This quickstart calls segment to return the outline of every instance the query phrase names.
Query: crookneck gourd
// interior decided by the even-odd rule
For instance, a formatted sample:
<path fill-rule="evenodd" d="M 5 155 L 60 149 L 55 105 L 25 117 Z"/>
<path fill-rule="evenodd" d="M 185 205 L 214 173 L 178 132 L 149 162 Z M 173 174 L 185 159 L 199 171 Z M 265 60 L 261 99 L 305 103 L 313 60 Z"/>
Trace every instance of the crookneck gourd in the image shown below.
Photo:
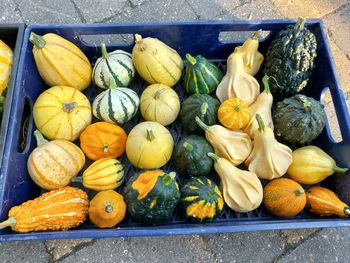
<path fill-rule="evenodd" d="M 34 133 L 36 138 L 38 147 L 33 150 L 28 159 L 27 164 L 28 173 L 34 182 L 42 188 L 48 190 L 57 189 L 68 185 L 73 177 L 75 177 L 83 167 L 85 163 L 85 156 L 81 149 L 71 142 L 64 140 L 57 140 L 47 141 L 37 129 Z"/>
<path fill-rule="evenodd" d="M 238 165 L 244 162 L 244 161 L 249 155 L 252 149 L 253 145 L 251 140 L 248 135 L 240 130 L 233 131 L 226 128 L 220 125 L 214 125 L 208 126 L 196 116 L 196 122 L 199 127 L 205 131 L 205 136 L 207 140 L 212 146 L 214 148 L 215 154 L 228 160 L 234 165 Z"/>
<path fill-rule="evenodd" d="M 25 202 L 20 205 L 11 208 L 8 215 L 8 219 L 0 224 L 0 229 L 7 227 L 11 227 L 14 232 L 25 233 L 34 231 L 61 230 L 65 230 L 79 226 L 85 221 L 88 213 L 89 203 L 88 197 L 86 193 L 80 189 L 67 186 L 65 187 L 47 192 L 36 198 Z"/>
<path fill-rule="evenodd" d="M 176 182 L 176 173 L 174 172 L 166 173 L 161 170 L 146 170 L 131 177 L 124 188 L 124 195 L 127 205 L 129 214 L 140 223 L 153 225 L 156 224 L 163 223 L 169 220 L 180 198 L 180 194 L 178 186 Z"/>
<path fill-rule="evenodd" d="M 264 122 L 259 114 L 256 114 L 256 121 L 258 122 L 259 128 L 254 137 L 254 144 L 253 149 L 249 156 L 245 161 L 245 163 L 250 171 L 256 173 L 260 179 L 269 179 L 269 180 L 283 176 L 287 171 L 289 166 L 292 162 L 292 150 L 287 146 L 280 143 L 275 139 L 274 134 L 271 128 L 265 126 Z"/>
<path fill-rule="evenodd" d="M 272 42 L 267 52 L 264 73 L 272 77 L 273 81 L 270 82 L 271 93 L 273 94 L 275 101 L 280 101 L 287 97 L 292 96 L 304 89 L 310 77 L 315 64 L 314 63 L 316 57 L 317 43 L 315 36 L 311 31 L 304 27 L 305 19 L 299 18 L 295 25 L 288 26 L 277 34 L 275 38 Z"/>

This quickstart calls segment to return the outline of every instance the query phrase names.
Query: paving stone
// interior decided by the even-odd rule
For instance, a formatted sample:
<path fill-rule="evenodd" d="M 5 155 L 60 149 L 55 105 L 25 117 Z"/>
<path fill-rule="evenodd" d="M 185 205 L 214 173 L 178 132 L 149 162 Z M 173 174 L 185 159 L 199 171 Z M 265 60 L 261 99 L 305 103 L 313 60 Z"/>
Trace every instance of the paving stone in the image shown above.
<path fill-rule="evenodd" d="M 253 0 L 228 11 L 236 17 L 240 19 L 253 19 L 251 20 L 263 19 L 282 18 L 283 16 L 275 6 L 268 0 Z"/>
<path fill-rule="evenodd" d="M 22 19 L 13 1 L 11 0 L 1 0 L 1 4 L 2 8 L 0 10 L 0 23 L 18 23 L 22 22 Z"/>
<path fill-rule="evenodd" d="M 144 3 L 144 2 L 151 1 L 149 0 L 129 0 L 130 3 L 134 6 L 138 6 Z"/>
<path fill-rule="evenodd" d="M 188 0 L 188 2 L 195 13 L 199 18 L 200 19 L 211 19 L 223 13 L 226 9 L 219 2 L 210 0 Z M 235 2 L 237 1 L 233 1 L 231 2 Z"/>
<path fill-rule="evenodd" d="M 281 230 L 281 234 L 285 239 L 286 244 L 289 245 L 294 245 L 301 241 L 306 239 L 311 235 L 318 231 L 318 229 L 298 229 L 294 230 Z"/>
<path fill-rule="evenodd" d="M 291 18 L 295 18 L 299 16 L 314 18 L 321 17 L 335 10 L 348 1 L 346 0 L 330 0 L 332 1 L 326 0 L 271 0 L 274 4 L 285 17 Z"/>
<path fill-rule="evenodd" d="M 52 259 L 56 261 L 61 259 L 66 256 L 70 254 L 73 250 L 74 249 L 90 243 L 92 242 L 92 239 L 75 239 L 71 240 L 50 240 L 45 242 L 46 247 L 49 254 L 50 254 Z"/>
<path fill-rule="evenodd" d="M 271 231 L 267 232 L 259 232 L 237 233 L 202 236 L 210 248 L 216 255 L 216 261 L 221 262 L 272 262 L 276 257 L 282 253 L 285 247 L 284 240 L 278 231 Z"/>
<path fill-rule="evenodd" d="M 17 6 L 22 17 L 25 22 L 29 24 L 44 23 L 77 23 L 81 22 L 80 17 L 75 8 L 73 4 L 70 0 L 50 1 L 41 0 L 37 1 L 16 0 Z"/>
<path fill-rule="evenodd" d="M 324 17 L 323 20 L 328 30 L 328 33 L 330 37 L 346 55 L 350 60 L 350 44 L 349 46 L 350 38 L 350 18 L 349 20 L 350 14 L 350 3 L 345 6 L 337 11 L 331 14 Z"/>
<path fill-rule="evenodd" d="M 86 20 L 86 22 L 94 22 L 102 20 L 105 18 L 110 17 L 116 14 L 121 13 L 125 10 L 125 9 L 130 8 L 130 3 L 126 0 L 113 0 L 115 1 L 107 0 L 101 0 L 97 2 L 98 1 L 92 0 L 74 0 L 75 3 L 78 8 L 83 16 Z"/>
<path fill-rule="evenodd" d="M 333 229 L 325 229 L 313 237 L 308 239 L 296 248 L 288 253 L 277 261 L 279 263 L 304 262 L 308 262 L 310 263 L 315 262 L 319 263 L 324 262 L 350 262 L 350 253 L 348 253 L 350 246 L 350 241 L 348 233 L 350 229 L 348 228 L 337 228 Z"/>
<path fill-rule="evenodd" d="M 48 262 L 50 258 L 46 251 L 45 246 L 43 242 L 33 241 L 26 241 L 24 242 L 0 243 L 0 263 L 13 263 L 36 262 L 34 263 Z"/>
<path fill-rule="evenodd" d="M 218 0 L 214 1 L 216 2 L 222 6 L 225 9 L 229 11 L 230 10 L 232 10 L 238 7 L 250 2 L 250 0 Z"/>

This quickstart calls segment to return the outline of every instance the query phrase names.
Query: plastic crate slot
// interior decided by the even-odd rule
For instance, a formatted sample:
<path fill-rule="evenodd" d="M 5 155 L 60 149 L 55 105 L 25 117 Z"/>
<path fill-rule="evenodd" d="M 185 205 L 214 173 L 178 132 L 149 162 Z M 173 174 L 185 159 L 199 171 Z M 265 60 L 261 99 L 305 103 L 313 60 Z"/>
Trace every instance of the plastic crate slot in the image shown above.
<path fill-rule="evenodd" d="M 220 32 L 218 37 L 220 42 L 224 44 L 230 43 L 239 44 L 243 43 L 246 39 L 250 38 L 254 33 L 256 31 L 224 31 Z M 271 32 L 272 31 L 261 31 L 259 35 L 259 42 L 261 42 L 268 38 L 270 36 Z"/>
<path fill-rule="evenodd" d="M 32 121 L 31 120 L 31 116 L 32 108 L 28 98 L 26 97 L 25 99 L 20 129 L 18 141 L 17 150 L 21 153 L 28 149 L 30 144 L 30 137 L 31 139 L 30 132 L 31 134 L 30 127 L 33 125 L 30 125 Z"/>

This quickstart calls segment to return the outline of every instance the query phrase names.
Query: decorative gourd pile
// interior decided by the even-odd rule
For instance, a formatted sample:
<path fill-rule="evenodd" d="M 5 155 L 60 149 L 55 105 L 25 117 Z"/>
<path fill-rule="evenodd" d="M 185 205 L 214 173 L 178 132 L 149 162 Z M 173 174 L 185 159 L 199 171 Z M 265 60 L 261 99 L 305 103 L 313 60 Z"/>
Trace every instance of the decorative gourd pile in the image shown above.
<path fill-rule="evenodd" d="M 186 54 L 185 70 L 181 56 L 173 49 L 158 39 L 135 35 L 135 45 L 131 54 L 121 50 L 108 53 L 106 46 L 102 44 L 102 57 L 96 60 L 93 70 L 82 51 L 72 43 L 55 34 L 48 34 L 42 37 L 33 33 L 30 38 L 34 45 L 33 52 L 39 73 L 50 87 L 40 95 L 34 105 L 33 112 L 38 143 L 28 159 L 28 172 L 33 181 L 41 187 L 50 191 L 33 200 L 11 209 L 8 220 L 0 224 L 0 228 L 11 226 L 14 231 L 25 232 L 40 230 L 62 230 L 81 225 L 89 214 L 90 222 L 101 228 L 110 228 L 122 222 L 127 212 L 137 222 L 148 225 L 167 223 L 172 217 L 177 206 L 188 220 L 201 223 L 209 222 L 221 216 L 225 204 L 235 212 L 244 213 L 257 209 L 262 203 L 271 214 L 280 217 L 290 217 L 299 214 L 306 206 L 311 212 L 324 216 L 336 215 L 343 217 L 350 215 L 350 208 L 330 190 L 317 186 L 306 189 L 308 185 L 318 183 L 335 172 L 344 173 L 347 169 L 338 167 L 333 159 L 318 147 L 309 145 L 322 131 L 326 122 L 323 107 L 318 100 L 297 93 L 306 83 L 312 72 L 315 55 L 313 51 L 313 34 L 303 26 L 305 21 L 298 20 L 298 24 L 278 33 L 268 52 L 265 71 L 270 73 L 262 78 L 263 90 L 255 76 L 259 71 L 265 57 L 259 52 L 259 30 L 241 46 L 236 47 L 227 60 L 227 71 L 224 77 L 216 65 L 201 55 L 194 56 Z M 299 76 L 295 71 L 289 72 L 293 78 L 290 82 L 280 79 L 289 75 L 286 68 L 275 66 L 284 54 L 290 64 L 293 59 L 299 60 L 302 52 L 311 52 L 305 74 Z M 93 100 L 92 107 L 87 97 L 80 90 L 86 89 L 92 79 L 95 86 L 104 89 Z M 136 93 L 133 80 L 136 72 L 151 85 L 143 87 L 142 94 Z M 345 179 L 338 176 L 335 182 L 337 194 L 349 202 L 344 188 L 339 187 Z M 86 193 L 80 189 L 68 186 L 71 182 L 78 183 L 87 190 L 97 192 L 89 203 Z M 180 81 L 183 72 L 182 88 L 186 95 L 182 103 L 177 93 L 172 87 Z M 170 125 L 176 121 L 182 129 L 179 142 L 174 137 Z M 272 111 L 274 94 L 289 94 L 294 96 L 276 103 Z M 130 120 L 136 117 L 139 109 L 144 120 L 130 128 Z M 167 171 L 165 165 L 171 160 L 176 171 Z M 282 37 L 290 39 L 292 46 L 278 40 Z M 84 169 L 85 156 L 93 162 Z M 286 142 L 300 147 L 293 152 Z M 309 44 L 292 49 L 299 42 Z M 270 180 L 264 188 L 261 180 Z M 124 170 L 130 163 L 135 168 Z M 135 170 L 131 177 L 124 173 Z M 46 142 L 42 134 L 50 140 Z M 280 178 L 288 174 L 290 178 Z"/>

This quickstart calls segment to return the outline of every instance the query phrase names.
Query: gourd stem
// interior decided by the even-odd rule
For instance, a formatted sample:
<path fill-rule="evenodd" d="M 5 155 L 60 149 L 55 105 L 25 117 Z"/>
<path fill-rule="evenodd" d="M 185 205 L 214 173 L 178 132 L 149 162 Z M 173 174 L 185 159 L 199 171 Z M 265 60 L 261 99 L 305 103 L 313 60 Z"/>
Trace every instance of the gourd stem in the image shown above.
<path fill-rule="evenodd" d="M 299 29 L 300 30 L 304 28 L 305 20 L 305 18 L 301 17 L 300 16 L 297 20 L 297 22 L 295 26 L 295 29 Z"/>
<path fill-rule="evenodd" d="M 167 174 L 166 174 L 163 179 L 164 180 L 162 180 L 165 185 L 169 185 L 175 178 L 176 176 L 176 172 L 171 172 Z"/>
<path fill-rule="evenodd" d="M 184 141 L 183 146 L 187 151 L 191 152 L 193 149 L 193 145 L 189 144 L 191 143 L 185 142 Z"/>
<path fill-rule="evenodd" d="M 215 161 L 215 162 L 219 161 L 220 157 L 215 154 L 211 152 L 207 153 L 208 156 L 209 157 Z"/>
<path fill-rule="evenodd" d="M 159 99 L 160 96 L 163 91 L 163 89 L 159 90 L 158 91 L 154 93 L 154 99 Z"/>
<path fill-rule="evenodd" d="M 71 179 L 71 183 L 72 182 L 75 183 L 73 182 L 82 183 L 83 182 L 83 178 L 80 176 L 76 177 L 74 177 Z"/>
<path fill-rule="evenodd" d="M 301 186 L 300 188 L 294 191 L 295 195 L 298 196 L 302 195 L 305 191 Z"/>
<path fill-rule="evenodd" d="M 153 129 L 146 129 L 147 133 L 147 137 L 146 137 L 148 141 L 153 141 L 155 138 L 154 134 L 152 130 Z"/>
<path fill-rule="evenodd" d="M 204 130 L 207 131 L 209 130 L 209 126 L 207 125 L 203 122 L 201 120 L 197 115 L 195 118 L 196 123 Z"/>
<path fill-rule="evenodd" d="M 342 168 L 335 165 L 333 168 L 333 171 L 339 173 L 344 173 L 348 171 L 350 169 L 346 168 Z"/>
<path fill-rule="evenodd" d="M 196 60 L 195 58 L 188 53 L 185 55 L 187 60 L 191 65 L 195 65 L 197 61 Z"/>
<path fill-rule="evenodd" d="M 311 102 L 306 99 L 302 101 L 303 103 L 304 110 L 307 112 L 311 112 Z"/>
<path fill-rule="evenodd" d="M 216 194 L 215 189 L 214 191 L 213 189 L 209 191 L 208 194 L 209 197 L 215 196 Z"/>
<path fill-rule="evenodd" d="M 7 227 L 12 227 L 16 225 L 16 219 L 13 217 L 8 218 L 6 221 L 0 223 L 0 229 L 6 228 Z"/>
<path fill-rule="evenodd" d="M 206 114 L 208 107 L 208 102 L 207 104 L 206 102 L 202 104 L 200 110 L 202 115 Z"/>
<path fill-rule="evenodd" d="M 257 40 L 259 36 L 262 31 L 261 29 L 257 31 L 252 35 L 251 39 L 256 40 Z"/>
<path fill-rule="evenodd" d="M 264 92 L 266 93 L 270 93 L 270 89 L 268 81 L 269 80 L 269 76 L 265 74 L 262 80 L 264 87 Z"/>
<path fill-rule="evenodd" d="M 259 129 L 259 131 L 264 131 L 265 127 L 264 121 L 263 120 L 259 114 L 257 112 L 256 117 L 256 119 L 258 123 Z"/>
<path fill-rule="evenodd" d="M 135 34 L 135 44 L 139 47 L 137 48 L 141 51 L 144 51 L 145 50 L 145 46 L 141 35 L 137 34 Z"/>
<path fill-rule="evenodd" d="M 105 43 L 102 43 L 101 47 L 102 57 L 102 58 L 106 59 L 107 57 L 107 53 L 108 55 L 107 50 Z"/>
<path fill-rule="evenodd" d="M 344 210 L 343 210 L 345 215 L 350 216 L 350 208 L 349 207 L 345 207 Z"/>
<path fill-rule="evenodd" d="M 104 144 L 103 147 L 103 152 L 106 153 L 109 151 L 109 147 L 108 144 Z"/>
<path fill-rule="evenodd" d="M 37 146 L 39 146 L 48 142 L 48 140 L 46 140 L 40 132 L 39 130 L 35 130 L 34 132 L 34 136 L 35 136 L 37 142 Z"/>
<path fill-rule="evenodd" d="M 113 206 L 111 204 L 107 204 L 105 208 L 105 212 L 109 213 L 113 212 Z"/>
<path fill-rule="evenodd" d="M 236 105 L 234 109 L 236 112 L 240 112 L 240 111 L 242 107 L 241 105 L 237 105 L 237 107 Z"/>
<path fill-rule="evenodd" d="M 74 101 L 70 102 L 64 102 L 63 105 L 63 111 L 68 113 L 72 112 L 75 107 L 77 106 L 77 103 Z"/>
<path fill-rule="evenodd" d="M 114 78 L 112 77 L 109 78 L 109 83 L 108 88 L 111 89 L 118 87 L 117 86 Z"/>
<path fill-rule="evenodd" d="M 40 49 L 45 47 L 46 43 L 45 39 L 43 37 L 32 32 L 31 33 L 29 39 L 30 42 L 38 48 L 40 48 Z"/>

